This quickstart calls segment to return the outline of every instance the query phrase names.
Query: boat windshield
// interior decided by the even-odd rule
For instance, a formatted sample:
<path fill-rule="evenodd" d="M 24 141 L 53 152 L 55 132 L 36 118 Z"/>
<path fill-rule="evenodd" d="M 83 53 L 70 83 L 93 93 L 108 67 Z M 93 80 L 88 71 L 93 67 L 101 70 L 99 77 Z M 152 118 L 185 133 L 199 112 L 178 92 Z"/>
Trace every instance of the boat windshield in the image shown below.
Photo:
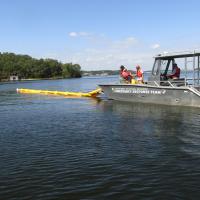
<path fill-rule="evenodd" d="M 161 74 L 167 75 L 165 74 L 170 73 L 172 72 L 172 68 L 174 61 L 175 60 L 161 60 L 161 68 L 160 70 Z"/>
<path fill-rule="evenodd" d="M 154 75 L 166 74 L 165 75 L 167 74 L 169 69 L 172 69 L 172 63 L 175 61 L 171 59 L 168 60 L 164 59 L 156 59 L 154 65 L 152 73 Z"/>
<path fill-rule="evenodd" d="M 158 75 L 159 74 L 159 70 L 161 61 L 160 59 L 156 59 L 153 67 L 152 74 L 153 75 Z"/>
<path fill-rule="evenodd" d="M 168 70 L 166 70 L 168 67 L 168 62 L 170 61 L 166 60 L 161 60 L 161 66 L 160 73 L 162 74 L 166 74 Z"/>

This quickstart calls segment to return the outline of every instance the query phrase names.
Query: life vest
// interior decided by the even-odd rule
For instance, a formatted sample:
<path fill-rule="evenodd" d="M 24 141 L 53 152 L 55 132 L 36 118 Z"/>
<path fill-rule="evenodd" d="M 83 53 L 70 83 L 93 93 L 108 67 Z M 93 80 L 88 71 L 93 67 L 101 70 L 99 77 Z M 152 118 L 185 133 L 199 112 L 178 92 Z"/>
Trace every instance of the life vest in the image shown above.
<path fill-rule="evenodd" d="M 125 79 L 127 80 L 129 76 L 133 77 L 132 76 L 130 72 L 128 72 L 125 68 L 124 70 L 120 72 L 121 76 Z"/>
<path fill-rule="evenodd" d="M 140 78 L 143 76 L 143 71 L 141 70 L 137 70 L 136 75 L 139 79 Z"/>

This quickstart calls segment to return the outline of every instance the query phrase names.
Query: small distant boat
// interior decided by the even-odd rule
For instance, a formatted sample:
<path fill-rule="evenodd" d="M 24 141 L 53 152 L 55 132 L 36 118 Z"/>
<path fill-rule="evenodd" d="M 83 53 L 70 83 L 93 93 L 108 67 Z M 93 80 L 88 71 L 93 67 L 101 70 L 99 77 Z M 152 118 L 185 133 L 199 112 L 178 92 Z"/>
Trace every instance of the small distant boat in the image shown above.
<path fill-rule="evenodd" d="M 147 103 L 168 105 L 200 107 L 200 52 L 196 51 L 190 52 L 166 53 L 155 56 L 154 64 L 148 81 L 144 84 L 103 84 L 99 85 L 102 90 L 109 99 L 117 100 L 121 101 L 134 102 Z M 162 75 L 167 75 L 169 70 L 172 66 L 177 60 L 181 63 L 182 67 L 179 66 L 184 73 L 183 77 L 177 79 L 173 79 L 163 80 Z M 189 73 L 192 73 L 192 77 L 193 78 L 189 77 Z"/>

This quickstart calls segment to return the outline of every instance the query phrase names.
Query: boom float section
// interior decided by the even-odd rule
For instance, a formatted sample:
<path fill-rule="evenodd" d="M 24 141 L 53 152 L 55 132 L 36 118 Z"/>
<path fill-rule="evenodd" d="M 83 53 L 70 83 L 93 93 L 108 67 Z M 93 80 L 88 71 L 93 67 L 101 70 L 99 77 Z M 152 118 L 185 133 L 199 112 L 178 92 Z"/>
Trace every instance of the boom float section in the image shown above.
<path fill-rule="evenodd" d="M 95 97 L 101 93 L 101 89 L 97 89 L 87 93 L 82 92 L 78 92 L 58 91 L 41 90 L 29 89 L 23 89 L 25 88 L 17 89 L 19 88 L 16 89 L 18 93 L 29 94 L 36 94 L 53 95 L 61 96 L 74 97 Z"/>

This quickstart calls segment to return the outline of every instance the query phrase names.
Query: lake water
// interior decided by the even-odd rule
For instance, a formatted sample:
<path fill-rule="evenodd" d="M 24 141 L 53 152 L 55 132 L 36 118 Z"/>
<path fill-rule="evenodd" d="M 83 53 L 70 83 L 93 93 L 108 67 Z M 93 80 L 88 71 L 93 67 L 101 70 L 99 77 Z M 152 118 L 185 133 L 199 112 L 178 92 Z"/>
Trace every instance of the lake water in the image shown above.
<path fill-rule="evenodd" d="M 143 199 L 153 200 L 174 199 L 200 199 L 200 108 L 189 108 L 126 103 L 108 100 L 103 95 L 101 99 L 75 98 L 69 98 L 40 95 L 16 94 L 16 88 L 27 88 L 69 91 L 89 91 L 95 89 L 97 85 L 106 82 L 114 83 L 118 81 L 118 77 L 92 77 L 77 79 L 22 82 L 11 84 L 0 84 L 0 200 L 46 200 L 105 199 L 113 200 L 120 199 L 138 200 Z"/>

